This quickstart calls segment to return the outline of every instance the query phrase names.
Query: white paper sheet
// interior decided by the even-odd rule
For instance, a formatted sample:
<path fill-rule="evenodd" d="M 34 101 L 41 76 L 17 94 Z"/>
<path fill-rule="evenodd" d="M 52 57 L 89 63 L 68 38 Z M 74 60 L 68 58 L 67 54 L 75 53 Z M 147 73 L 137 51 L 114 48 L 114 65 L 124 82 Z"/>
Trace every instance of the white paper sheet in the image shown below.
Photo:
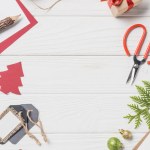
<path fill-rule="evenodd" d="M 16 1 L 17 0 L 1 0 L 0 9 L 0 20 L 1 20 L 9 16 L 15 16 L 21 14 L 20 21 L 13 26 L 9 28 L 10 29 L 3 31 L 5 32 L 0 32 L 0 42 L 4 41 L 6 39 L 24 27 L 29 24 L 29 21 L 28 20 L 19 6 Z"/>
<path fill-rule="evenodd" d="M 20 122 L 20 120 L 15 116 L 14 115 L 12 112 L 10 112 L 5 116 L 4 117 L 1 121 L 0 119 L 0 137 L 3 138 L 7 136 Z"/>

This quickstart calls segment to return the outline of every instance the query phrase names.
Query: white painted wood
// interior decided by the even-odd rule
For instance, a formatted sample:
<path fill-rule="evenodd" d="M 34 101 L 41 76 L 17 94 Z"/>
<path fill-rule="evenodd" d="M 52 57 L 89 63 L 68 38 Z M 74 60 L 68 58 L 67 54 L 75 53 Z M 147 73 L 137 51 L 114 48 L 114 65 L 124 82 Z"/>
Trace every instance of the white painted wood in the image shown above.
<path fill-rule="evenodd" d="M 120 93 L 135 93 L 135 89 L 134 86 L 126 85 L 126 81 L 131 69 L 133 62 L 132 58 L 125 57 L 101 56 L 82 56 L 78 57 L 74 56 L 70 57 L 66 56 L 67 57 L 56 56 L 58 57 L 52 56 L 38 56 L 40 57 L 29 56 L 25 57 L 3 56 L 0 60 L 1 70 L 6 70 L 6 66 L 10 64 L 15 63 L 19 61 L 22 61 L 25 78 L 23 78 L 23 84 L 24 84 L 23 88 L 20 88 L 23 94 L 28 93 L 32 93 L 36 94 L 41 93 L 58 93 L 79 94 L 79 93 L 83 94 L 96 93 L 107 94 L 113 93 L 111 94 Z M 136 80 L 135 84 L 141 84 L 141 80 L 149 80 L 149 66 L 146 64 L 141 67 L 141 69 Z"/>
<path fill-rule="evenodd" d="M 112 17 L 107 4 L 98 2 L 100 0 L 63 0 L 49 12 L 42 11 L 37 8 L 28 0 L 23 0 L 28 9 L 33 13 L 39 22 L 38 25 L 22 37 L 14 44 L 3 53 L 0 59 L 0 71 L 6 70 L 7 65 L 21 61 L 22 63 L 25 76 L 22 80 L 24 86 L 20 88 L 23 95 L 19 96 L 11 94 L 8 95 L 0 94 L 0 112 L 12 104 L 32 103 L 39 109 L 41 121 L 42 120 L 50 141 L 49 145 L 44 144 L 41 148 L 35 145 L 33 141 L 26 137 L 17 145 L 13 145 L 9 143 L 5 145 L 0 145 L 0 150 L 14 150 L 18 149 L 29 150 L 36 150 L 40 149 L 49 150 L 107 150 L 107 139 L 113 136 L 119 137 L 125 145 L 125 150 L 131 150 L 132 148 L 147 131 L 147 127 L 143 125 L 139 130 L 134 130 L 133 124 L 128 125 L 126 120 L 121 117 L 131 112 L 126 105 L 131 102 L 129 96 L 137 93 L 134 87 L 125 84 L 128 75 L 133 63 L 132 58 L 126 58 L 122 45 L 122 38 L 125 31 L 130 25 L 137 23 L 141 23 L 145 24 L 149 32 L 150 29 L 149 24 L 150 12 L 149 7 L 150 1 L 146 0 L 140 5 L 128 13 L 123 17 L 117 19 Z M 139 73 L 135 84 L 141 84 L 141 80 L 149 80 L 149 65 L 143 65 Z M 131 141 L 124 141 L 118 133 L 119 128 L 126 128 L 134 132 L 134 139 Z M 139 31 L 131 35 L 129 41 L 129 45 L 133 54 L 136 45 L 139 38 Z M 36 127 L 31 130 L 41 139 L 39 135 L 39 131 Z M 144 51 L 149 41 L 149 34 L 143 49 Z"/>
<path fill-rule="evenodd" d="M 30 0 L 23 0 L 24 3 L 30 10 L 35 15 L 44 15 L 63 16 L 112 16 L 106 3 L 105 2 L 101 3 L 100 0 L 63 0 L 50 11 L 44 11 L 40 10 L 35 6 L 34 6 Z M 150 16 L 150 9 L 149 11 L 150 1 L 148 0 L 144 0 L 141 4 L 125 15 L 128 16 Z M 41 3 L 42 6 L 45 5 L 44 2 L 47 4 L 51 2 L 48 0 L 43 0 L 45 1 Z M 41 0 L 34 0 L 35 2 L 40 3 L 40 1 Z"/>
<path fill-rule="evenodd" d="M 1 128 L 0 136 L 3 140 L 4 139 L 8 136 L 8 134 L 14 130 L 17 126 L 18 125 L 20 124 L 20 120 L 10 111 L 1 119 L 0 124 L 0 130 Z M 11 123 L 9 125 L 8 123 L 8 119 Z"/>
<path fill-rule="evenodd" d="M 108 150 L 107 145 L 107 141 L 111 136 L 119 137 L 125 146 L 125 149 L 123 150 L 131 150 L 133 147 L 143 135 L 144 134 L 134 134 L 134 139 L 131 141 L 123 140 L 119 134 L 115 133 L 111 133 L 107 134 L 49 134 L 48 137 L 50 142 L 48 145 L 43 142 L 41 143 L 44 144 L 40 147 L 35 144 L 34 141 L 30 140 L 29 137 L 26 137 L 18 144 L 16 146 L 11 144 L 12 143 L 7 143 L 7 147 L 6 145 L 2 146 L 0 146 L 0 150 L 4 150 L 5 149 L 10 150 L 14 150 L 19 149 L 28 150 L 29 148 L 32 150 L 36 149 L 37 150 L 50 150 L 48 149 L 55 150 L 92 150 Z M 38 138 L 42 140 L 41 136 L 40 135 L 36 135 Z"/>
<path fill-rule="evenodd" d="M 6 109 L 9 105 L 14 104 L 19 104 L 30 103 L 34 105 L 39 109 L 40 113 L 40 117 L 43 122 L 45 129 L 47 133 L 74 133 L 78 134 L 79 133 L 109 133 L 118 132 L 118 129 L 122 128 L 131 130 L 133 132 L 146 132 L 148 129 L 144 123 L 138 130 L 134 130 L 134 123 L 128 125 L 128 121 L 122 117 L 129 114 L 128 113 L 134 114 L 127 106 L 127 104 L 132 103 L 131 99 L 129 97 L 132 95 L 128 94 L 47 94 L 33 94 L 30 95 L 26 95 L 18 96 L 12 95 L 6 96 L 0 95 L 1 103 L 3 104 L 0 108 L 0 112 Z M 33 128 L 33 132 L 38 133 L 40 132 L 36 127 Z"/>
<path fill-rule="evenodd" d="M 42 55 L 72 55 L 102 55 L 108 55 L 112 56 L 117 55 L 126 56 L 124 51 L 122 42 L 123 36 L 128 27 L 136 23 L 139 23 L 139 17 L 123 18 L 117 19 L 110 17 L 36 17 L 39 22 L 36 26 L 22 37 L 14 44 L 1 54 L 4 55 Z M 138 41 L 141 35 L 141 30 L 137 29 L 129 38 L 128 45 L 131 50 L 131 54 L 133 54 Z M 149 18 L 147 17 L 140 17 L 140 23 L 146 25 L 148 31 L 148 35 L 147 39 L 143 48 L 143 52 L 142 53 L 143 55 L 150 40 L 149 31 L 150 33 Z"/>

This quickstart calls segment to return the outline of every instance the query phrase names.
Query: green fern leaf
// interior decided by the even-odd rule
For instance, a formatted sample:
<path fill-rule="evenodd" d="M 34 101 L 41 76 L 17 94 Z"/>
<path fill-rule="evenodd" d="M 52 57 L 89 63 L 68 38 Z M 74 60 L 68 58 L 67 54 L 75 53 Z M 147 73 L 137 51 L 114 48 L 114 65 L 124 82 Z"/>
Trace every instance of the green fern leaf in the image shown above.
<path fill-rule="evenodd" d="M 131 123 L 135 118 L 135 116 L 133 116 L 129 114 L 130 115 L 125 116 L 124 118 L 128 119 L 130 121 L 127 123 Z"/>
<path fill-rule="evenodd" d="M 134 102 L 133 104 L 129 104 L 128 107 L 132 110 L 133 110 L 135 114 L 134 115 L 130 114 L 129 114 L 123 118 L 129 119 L 128 120 L 130 124 L 133 120 L 135 123 L 135 128 L 138 128 L 142 123 L 142 119 L 146 123 L 149 129 L 150 129 L 150 82 L 146 81 L 143 81 L 144 87 L 140 86 L 136 86 L 137 90 L 139 94 L 139 96 L 131 96 L 132 101 Z"/>
<path fill-rule="evenodd" d="M 148 94 L 150 95 L 150 82 L 148 81 L 143 81 L 145 87 Z M 148 99 L 147 100 L 150 104 L 150 97 L 148 98 L 147 96 Z"/>
<path fill-rule="evenodd" d="M 144 84 L 148 92 L 150 93 L 150 82 L 148 81 L 142 81 Z"/>
<path fill-rule="evenodd" d="M 145 109 L 142 114 L 144 119 L 145 120 L 148 127 L 150 130 L 150 114 L 148 109 Z"/>
<path fill-rule="evenodd" d="M 143 99 L 146 99 L 150 97 L 150 95 L 148 91 L 143 87 L 139 86 L 136 86 L 137 90 Z"/>
<path fill-rule="evenodd" d="M 140 105 L 142 107 L 146 106 L 145 105 L 145 100 L 138 96 L 131 96 L 130 98 L 136 103 Z M 146 103 L 147 105 L 147 100 Z"/>
<path fill-rule="evenodd" d="M 146 106 L 150 107 L 150 102 L 148 101 L 146 100 L 148 99 L 144 99 L 138 96 L 131 96 L 130 98 L 136 103 L 140 105 L 142 107 L 148 107 Z"/>
<path fill-rule="evenodd" d="M 140 115 L 136 115 L 135 118 L 135 129 L 136 129 L 141 125 L 142 121 Z"/>
<path fill-rule="evenodd" d="M 134 104 L 130 104 L 128 105 L 134 112 L 139 113 L 140 109 L 139 109 L 138 105 Z"/>

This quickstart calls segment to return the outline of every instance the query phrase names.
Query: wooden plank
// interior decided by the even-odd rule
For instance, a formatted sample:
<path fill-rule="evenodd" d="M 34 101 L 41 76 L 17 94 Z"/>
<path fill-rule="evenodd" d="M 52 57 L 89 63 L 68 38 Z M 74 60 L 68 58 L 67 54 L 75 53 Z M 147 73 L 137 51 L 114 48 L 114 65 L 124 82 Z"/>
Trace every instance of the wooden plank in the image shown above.
<path fill-rule="evenodd" d="M 3 56 L 0 60 L 1 67 L 1 71 L 6 69 L 5 67 L 10 64 L 17 63 L 15 62 L 22 61 L 23 63 L 23 68 L 25 76 L 23 79 L 23 88 L 19 88 L 23 94 L 27 93 L 29 94 L 33 93 L 36 94 L 43 93 L 41 94 L 52 93 L 62 93 L 71 94 L 75 93 L 82 94 L 96 93 L 100 94 L 121 93 L 135 93 L 135 89 L 131 85 L 126 85 L 126 81 L 133 63 L 132 58 L 122 57 L 100 56 L 82 56 L 78 57 L 74 56 L 68 57 L 69 56 L 64 57 L 60 56 L 61 57 L 49 56 L 40 56 L 36 57 L 32 56 L 23 57 L 11 56 Z M 141 80 L 149 80 L 149 66 L 145 64 L 141 68 L 136 80 L 135 84 L 141 84 Z"/>
<path fill-rule="evenodd" d="M 139 17 L 123 18 L 118 19 L 103 17 L 100 18 L 96 17 L 37 17 L 39 24 L 37 25 L 14 44 L 5 51 L 2 55 L 47 55 L 57 56 L 72 55 L 79 55 L 77 56 L 84 55 L 107 55 L 124 56 L 125 54 L 122 42 L 124 33 L 128 27 L 136 23 L 140 23 L 145 24 L 149 33 L 150 29 L 149 24 L 149 17 L 144 17 L 140 18 L 140 22 L 139 21 Z M 137 29 L 130 37 L 128 41 L 129 48 L 133 54 L 138 41 L 141 35 L 141 30 Z M 148 44 L 149 39 L 149 35 L 148 33 L 148 37 L 143 48 L 143 52 L 140 54 L 143 54 Z"/>
<path fill-rule="evenodd" d="M 24 139 L 22 139 L 20 143 L 16 145 L 12 145 L 11 143 L 7 143 L 6 145 L 0 146 L 0 150 L 4 150 L 5 149 L 10 150 L 14 150 L 19 149 L 28 150 L 30 144 L 30 150 L 33 149 L 40 150 L 41 148 L 45 150 L 50 150 L 48 149 L 55 150 L 63 150 L 61 149 L 70 150 L 92 150 L 108 150 L 107 145 L 107 139 L 108 139 L 113 136 L 116 136 L 121 139 L 125 147 L 125 149 L 123 150 L 131 150 L 133 147 L 139 140 L 143 135 L 145 133 L 141 134 L 134 134 L 134 139 L 131 141 L 123 140 L 119 134 L 115 133 L 111 134 L 49 134 L 48 137 L 50 141 L 50 143 L 48 144 L 44 144 L 46 143 L 42 142 L 42 146 L 40 147 L 35 144 L 34 141 L 33 141 L 26 136 Z M 38 138 L 42 140 L 41 136 L 40 135 L 36 135 Z"/>
<path fill-rule="evenodd" d="M 3 95 L 0 95 L 1 102 L 0 111 L 1 112 L 6 109 L 9 105 L 14 104 L 14 105 L 23 104 L 32 104 L 39 109 L 40 113 L 40 117 L 43 123 L 45 129 L 47 133 L 77 133 L 109 133 L 118 132 L 118 129 L 122 128 L 124 129 L 128 129 L 134 132 L 145 132 L 148 130 L 145 124 L 144 124 L 137 130 L 134 129 L 134 123 L 128 125 L 128 121 L 122 117 L 129 113 L 134 114 L 126 105 L 133 102 L 129 99 L 130 94 L 47 94 L 31 94 L 29 95 L 25 95 L 19 96 L 11 95 L 7 96 Z M 39 133 L 38 128 L 34 127 L 32 131 L 35 133 Z"/>
<path fill-rule="evenodd" d="M 62 16 L 112 16 L 108 7 L 106 3 L 102 3 L 98 0 L 87 0 L 89 1 L 83 0 L 78 1 L 76 0 L 63 0 L 55 6 L 52 10 L 46 11 L 41 10 L 34 6 L 31 1 L 25 0 L 23 1 L 27 8 L 29 8 L 31 12 L 33 12 L 34 15 L 41 15 Z M 149 0 L 145 0 L 139 6 L 135 8 L 131 11 L 130 12 L 125 14 L 127 16 L 150 16 L 150 11 L 148 6 L 150 5 L 150 1 Z M 36 0 L 35 2 L 41 5 L 46 7 L 51 5 L 54 1 L 55 0 L 51 1 L 44 0 L 41 2 L 40 0 Z"/>

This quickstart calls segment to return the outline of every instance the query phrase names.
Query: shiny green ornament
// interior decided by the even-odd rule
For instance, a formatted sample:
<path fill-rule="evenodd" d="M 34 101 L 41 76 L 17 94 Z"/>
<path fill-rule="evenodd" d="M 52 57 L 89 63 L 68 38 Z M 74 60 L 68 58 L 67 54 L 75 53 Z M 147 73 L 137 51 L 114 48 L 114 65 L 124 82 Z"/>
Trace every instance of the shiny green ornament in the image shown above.
<path fill-rule="evenodd" d="M 123 147 L 123 145 L 118 138 L 114 137 L 113 137 L 109 139 L 107 143 L 109 150 L 121 150 Z"/>

